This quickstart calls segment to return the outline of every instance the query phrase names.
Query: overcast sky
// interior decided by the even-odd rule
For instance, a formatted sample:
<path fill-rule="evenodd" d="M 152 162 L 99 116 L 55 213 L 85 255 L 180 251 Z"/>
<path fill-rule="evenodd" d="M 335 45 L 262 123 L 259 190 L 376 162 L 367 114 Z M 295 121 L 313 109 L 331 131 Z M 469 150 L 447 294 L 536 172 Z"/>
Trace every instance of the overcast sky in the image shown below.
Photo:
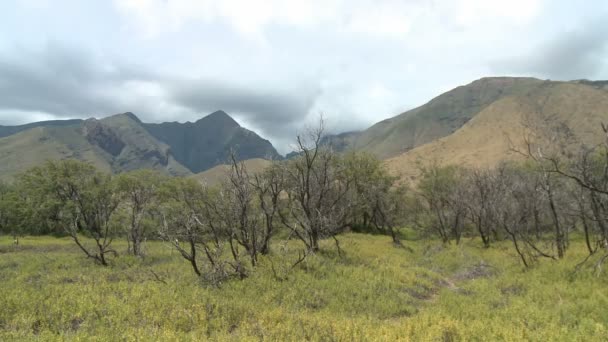
<path fill-rule="evenodd" d="M 608 79 L 608 1 L 510 0 L 310 0 L 306 1 L 254 0 L 2 0 L 0 4 L 0 124 L 16 124 L 47 119 L 100 117 L 130 110 L 146 122 L 193 121 L 217 109 L 225 110 L 244 126 L 271 140 L 282 153 L 287 152 L 295 133 L 323 112 L 332 133 L 360 129 L 424 103 L 442 92 L 485 76 L 508 75 L 560 79 Z"/>

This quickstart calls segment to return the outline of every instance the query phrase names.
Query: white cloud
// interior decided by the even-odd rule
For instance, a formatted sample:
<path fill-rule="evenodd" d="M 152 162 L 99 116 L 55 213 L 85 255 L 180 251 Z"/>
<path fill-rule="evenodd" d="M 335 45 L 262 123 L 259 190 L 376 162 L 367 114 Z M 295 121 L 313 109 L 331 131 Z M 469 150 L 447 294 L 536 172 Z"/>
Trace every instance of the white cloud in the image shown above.
<path fill-rule="evenodd" d="M 201 21 L 207 23 L 224 22 L 243 36 L 258 39 L 263 36 L 265 29 L 272 24 L 301 28 L 309 28 L 322 27 L 337 32 L 356 33 L 393 36 L 407 33 L 423 2 L 391 0 L 358 0 L 354 1 L 340 0 L 320 0 L 298 1 L 276 0 L 224 0 L 220 1 L 208 0 L 194 1 L 182 0 L 114 0 L 115 7 L 124 15 L 134 20 L 140 30 L 149 37 L 168 31 L 175 31 L 190 22 Z"/>
<path fill-rule="evenodd" d="M 451 12 L 455 23 L 460 26 L 467 28 L 478 25 L 481 23 L 498 20 L 510 22 L 514 24 L 524 24 L 539 15 L 542 8 L 543 0 L 511 0 L 507 1 L 495 0 L 460 0 L 456 1 L 450 1 L 452 6 L 448 6 L 444 8 L 452 7 Z"/>
<path fill-rule="evenodd" d="M 508 1 L 490 0 L 316 0 L 301 1 L 274 0 L 114 0 L 115 7 L 124 15 L 133 19 L 138 28 L 148 37 L 153 37 L 164 32 L 175 32 L 190 22 L 225 23 L 241 35 L 258 40 L 263 39 L 265 29 L 272 24 L 301 28 L 321 28 L 329 31 L 395 37 L 401 37 L 409 32 L 412 26 L 419 20 L 431 21 L 446 25 L 448 20 L 452 25 L 463 28 L 469 28 L 499 20 L 517 24 L 525 23 L 536 17 L 540 12 L 544 0 L 512 0 Z"/>

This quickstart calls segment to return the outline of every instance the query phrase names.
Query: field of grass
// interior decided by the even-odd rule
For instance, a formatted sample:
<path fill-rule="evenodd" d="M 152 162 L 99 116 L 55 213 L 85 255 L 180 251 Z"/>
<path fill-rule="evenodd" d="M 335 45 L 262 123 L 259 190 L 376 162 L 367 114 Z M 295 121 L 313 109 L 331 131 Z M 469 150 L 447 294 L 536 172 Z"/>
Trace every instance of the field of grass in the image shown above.
<path fill-rule="evenodd" d="M 114 260 L 111 267 L 104 268 L 83 257 L 69 239 L 48 237 L 25 237 L 17 248 L 8 237 L 0 237 L 0 340 L 69 340 L 98 341 L 208 340 L 349 341 L 457 341 L 462 340 L 605 341 L 608 337 L 608 292 L 606 272 L 598 277 L 586 270 L 571 276 L 576 263 L 585 257 L 583 243 L 573 243 L 567 260 L 557 262 L 546 260 L 526 272 L 507 242 L 485 250 L 477 240 L 466 240 L 459 246 L 445 246 L 433 241 L 404 241 L 410 249 L 394 247 L 388 237 L 352 233 L 340 237 L 345 256 L 339 257 L 329 240 L 323 245 L 325 251 L 311 257 L 283 281 L 274 280 L 269 259 L 280 272 L 279 245 L 274 245 L 277 254 L 265 260 L 251 277 L 242 281 L 229 281 L 217 288 L 203 287 L 184 260 L 161 242 L 148 242 L 148 256 L 143 259 L 122 255 Z M 124 251 L 127 245 L 117 241 L 116 248 Z"/>

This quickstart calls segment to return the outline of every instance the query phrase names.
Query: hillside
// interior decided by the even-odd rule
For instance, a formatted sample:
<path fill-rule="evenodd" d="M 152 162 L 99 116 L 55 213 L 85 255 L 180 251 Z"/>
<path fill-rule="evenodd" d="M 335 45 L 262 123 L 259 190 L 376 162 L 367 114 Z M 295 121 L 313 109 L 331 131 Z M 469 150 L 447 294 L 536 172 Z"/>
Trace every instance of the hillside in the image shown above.
<path fill-rule="evenodd" d="M 417 163 L 427 163 L 436 162 L 442 165 L 451 164 L 486 167 L 495 165 L 504 160 L 522 159 L 517 153 L 510 152 L 511 147 L 522 147 L 524 134 L 531 127 L 538 127 L 542 130 L 547 127 L 564 123 L 571 131 L 577 141 L 592 145 L 601 142 L 605 137 L 600 127 L 600 122 L 608 122 L 608 91 L 592 82 L 560 82 L 544 81 L 523 91 L 502 97 L 484 108 L 462 127 L 452 134 L 432 142 L 427 143 L 412 150 L 387 160 L 386 164 L 393 173 L 408 179 L 414 178 L 418 172 Z M 533 133 L 546 137 L 545 133 L 537 130 Z"/>
<path fill-rule="evenodd" d="M 35 122 L 22 125 L 12 126 L 0 126 L 0 138 L 6 137 L 29 129 L 39 127 L 58 127 L 69 126 L 78 124 L 83 121 L 79 119 L 72 119 L 70 120 L 52 120 L 39 122 Z"/>
<path fill-rule="evenodd" d="M 157 169 L 172 175 L 186 175 L 206 170 L 227 161 L 230 150 L 235 150 L 239 159 L 265 158 L 274 159 L 281 158 L 270 142 L 260 137 L 255 133 L 242 127 L 225 112 L 217 111 L 193 123 L 177 123 L 145 124 L 132 113 L 119 114 L 102 119 L 72 120 L 60 120 L 36 122 L 18 126 L 0 126 L 0 179 L 9 179 L 14 175 L 43 162 L 48 159 L 60 159 L 73 158 L 91 162 L 102 170 L 115 173 L 144 168 Z"/>
<path fill-rule="evenodd" d="M 338 137 L 339 144 L 337 150 L 352 149 L 371 153 L 383 159 L 392 157 L 408 151 L 416 147 L 449 135 L 461 127 L 482 110 L 497 100 L 511 95 L 524 93 L 544 82 L 533 78 L 492 77 L 479 79 L 467 85 L 458 87 L 435 98 L 423 105 L 394 117 L 380 122 L 357 134 L 350 134 L 343 138 Z"/>
<path fill-rule="evenodd" d="M 144 168 L 161 170 L 173 175 L 189 175 L 190 171 L 174 159 L 169 146 L 157 140 L 141 125 L 141 121 L 132 113 L 126 113 L 108 117 L 101 120 L 90 119 L 84 122 L 84 130 L 87 140 L 110 155 L 108 159 L 112 165 L 112 170 L 116 173 Z M 107 135 L 103 130 L 107 130 L 111 134 Z M 121 150 L 117 148 L 122 145 Z M 111 145 L 107 147 L 103 144 Z"/>
<path fill-rule="evenodd" d="M 219 183 L 226 179 L 229 171 L 230 171 L 230 165 L 222 164 L 223 165 L 218 165 L 210 169 L 196 174 L 191 176 L 193 178 L 206 184 L 210 185 L 214 185 Z M 243 161 L 247 170 L 249 174 L 254 174 L 262 171 L 271 165 L 271 161 L 258 158 Z"/>
<path fill-rule="evenodd" d="M 275 159 L 281 158 L 270 142 L 260 137 L 255 133 L 240 126 L 236 121 L 223 111 L 217 111 L 195 122 L 178 123 L 144 124 L 147 130 L 158 139 L 169 145 L 176 160 L 189 168 L 192 172 L 197 173 L 228 161 L 230 150 L 234 149 L 239 160 L 245 160 L 254 158 Z"/>
<path fill-rule="evenodd" d="M 55 160 L 72 158 L 90 162 L 102 171 L 111 172 L 111 166 L 104 158 L 95 151 L 94 147 L 83 138 L 79 131 L 79 124 L 60 128 L 56 127 L 37 127 L 0 139 L 0 179 L 5 180 L 32 167 L 39 165 L 46 160 Z"/>
<path fill-rule="evenodd" d="M 187 169 L 173 159 L 169 151 L 169 147 L 153 138 L 134 118 L 132 114 L 119 114 L 100 120 L 90 119 L 66 125 L 41 125 L 0 139 L 0 179 L 9 179 L 16 174 L 42 163 L 47 160 L 66 159 L 71 158 L 90 162 L 101 170 L 115 173 L 142 168 L 156 169 L 174 175 L 186 175 L 190 173 Z"/>

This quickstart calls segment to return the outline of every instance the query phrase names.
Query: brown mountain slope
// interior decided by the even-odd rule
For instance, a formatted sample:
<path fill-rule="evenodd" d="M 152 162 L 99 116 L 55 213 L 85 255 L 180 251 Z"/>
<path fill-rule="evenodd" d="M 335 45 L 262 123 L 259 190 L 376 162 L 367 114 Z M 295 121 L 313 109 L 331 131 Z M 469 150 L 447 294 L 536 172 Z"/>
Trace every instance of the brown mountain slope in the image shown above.
<path fill-rule="evenodd" d="M 454 89 L 438 96 L 427 103 L 419 107 L 378 123 L 363 131 L 355 134 L 352 133 L 343 138 L 337 136 L 327 139 L 338 151 L 352 149 L 371 153 L 382 159 L 392 157 L 408 151 L 416 147 L 449 135 L 456 131 L 482 110 L 497 100 L 511 95 L 524 93 L 544 82 L 534 78 L 490 77 L 481 79 Z"/>
<path fill-rule="evenodd" d="M 605 139 L 600 127 L 600 122 L 608 122 L 608 90 L 579 82 L 556 82 L 544 81 L 528 91 L 502 98 L 489 105 L 453 134 L 418 147 L 410 151 L 385 161 L 391 172 L 408 180 L 414 180 L 418 173 L 418 164 L 437 163 L 441 165 L 455 164 L 469 166 L 491 167 L 504 160 L 522 159 L 521 155 L 510 151 L 511 147 L 522 147 L 527 129 L 532 129 L 542 136 L 543 128 L 563 123 L 569 128 L 577 140 L 587 144 L 596 144 Z"/>
<path fill-rule="evenodd" d="M 214 185 L 218 184 L 227 179 L 230 169 L 230 165 L 222 164 L 223 165 L 218 165 L 210 169 L 194 175 L 189 176 L 208 185 Z M 247 170 L 248 174 L 254 174 L 262 171 L 271 165 L 271 161 L 259 158 L 251 159 L 243 161 Z"/>

